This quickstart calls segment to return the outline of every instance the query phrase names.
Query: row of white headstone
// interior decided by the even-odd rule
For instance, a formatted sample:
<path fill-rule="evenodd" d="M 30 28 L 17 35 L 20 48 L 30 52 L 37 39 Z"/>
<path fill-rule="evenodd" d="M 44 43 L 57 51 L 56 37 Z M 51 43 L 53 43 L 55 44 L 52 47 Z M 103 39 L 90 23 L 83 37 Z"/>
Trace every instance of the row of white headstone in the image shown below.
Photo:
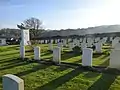
<path fill-rule="evenodd" d="M 34 59 L 36 60 L 40 60 L 40 47 L 34 47 Z M 22 46 L 20 48 L 20 58 L 24 59 L 25 57 L 25 48 L 26 47 Z"/>
<path fill-rule="evenodd" d="M 108 38 L 109 37 L 105 37 L 101 39 L 102 38 L 98 37 L 96 38 L 79 38 L 79 40 L 77 39 L 69 39 L 71 38 L 67 39 L 60 39 L 62 40 L 58 39 L 55 39 L 55 42 L 56 44 L 60 42 L 61 40 L 64 46 L 66 46 L 66 44 L 71 42 L 72 40 L 74 44 L 79 45 L 79 43 L 88 43 L 88 46 L 91 46 L 91 44 L 101 42 L 103 44 L 105 44 L 107 42 Z M 115 44 L 120 41 L 120 37 L 115 37 L 113 40 L 113 37 L 110 37 L 110 41 L 112 42 L 112 46 L 113 48 Z M 44 43 L 48 44 L 49 43 L 53 43 L 54 40 L 50 39 L 52 40 L 39 40 L 38 39 L 39 43 L 43 44 Z"/>
<path fill-rule="evenodd" d="M 103 52 L 102 51 L 102 43 L 101 42 L 95 43 L 82 43 L 78 45 L 79 44 L 74 44 L 72 41 L 70 44 L 69 42 L 69 46 L 68 44 L 70 50 L 72 51 L 72 49 L 76 46 L 77 46 L 81 47 L 82 51 L 84 48 L 90 47 L 94 47 L 92 46 L 95 45 L 95 51 L 99 53 Z"/>
<path fill-rule="evenodd" d="M 84 48 L 83 50 L 83 54 L 82 59 L 83 57 L 82 62 L 83 60 L 83 65 L 90 66 L 91 66 L 91 63 L 88 62 L 92 62 L 92 58 L 93 50 L 89 48 Z M 61 62 L 61 48 L 59 47 L 54 47 L 53 50 L 53 62 L 57 63 L 55 64 L 60 64 Z M 34 50 L 34 60 L 40 60 L 40 47 L 35 47 Z M 25 48 L 23 46 L 20 53 L 20 57 L 24 59 L 25 57 Z M 24 48 L 24 52 L 23 49 L 23 47 Z M 86 65 L 85 63 L 86 61 Z"/>
<path fill-rule="evenodd" d="M 92 47 L 93 45 L 94 44 L 85 43 L 77 44 L 76 44 L 72 42 L 68 44 L 69 50 L 72 51 L 75 46 L 77 46 L 81 47 L 82 51 L 84 49 L 82 48 Z M 95 47 L 95 51 L 98 53 L 101 53 L 102 51 L 102 43 L 100 42 L 96 43 L 94 43 Z M 64 44 L 60 42 L 56 45 L 61 48 L 62 51 L 63 46 L 67 46 L 67 44 Z M 48 45 L 49 50 L 53 51 L 53 45 L 54 44 L 50 43 Z M 88 46 L 87 44 L 88 44 L 90 45 Z"/>
<path fill-rule="evenodd" d="M 114 49 L 112 49 L 110 56 L 110 58 L 109 67 L 114 68 L 120 69 L 120 59 L 119 61 L 120 55 L 120 43 L 116 44 L 116 45 Z M 93 50 L 89 48 L 85 48 L 81 51 L 83 52 L 82 57 L 82 65 L 85 66 L 92 66 L 92 62 Z M 58 63 L 56 64 L 60 64 L 61 60 L 61 47 L 55 47 L 53 48 L 52 46 L 53 56 L 53 62 Z M 34 50 L 34 60 L 40 60 L 40 47 L 35 47 Z M 23 58 L 24 60 L 25 56 L 25 49 L 23 46 L 21 50 L 20 49 L 20 54 L 21 58 Z M 99 49 L 98 46 L 97 48 Z"/>
<path fill-rule="evenodd" d="M 96 46 L 96 50 L 97 52 L 101 52 L 102 50 L 102 44 L 104 44 L 107 40 L 109 38 L 105 37 L 102 39 L 99 38 L 101 37 L 98 37 L 94 39 L 90 38 L 85 38 L 81 39 L 83 38 L 78 39 L 80 40 L 74 39 L 72 43 L 69 43 L 69 47 L 71 51 L 72 49 L 75 45 L 76 45 L 81 47 L 82 49 L 84 54 L 84 50 L 83 49 L 87 48 L 86 49 L 88 48 L 86 47 L 91 47 L 92 43 L 93 44 Z M 25 47 L 23 46 L 30 44 L 27 42 L 31 41 L 29 39 L 29 30 L 21 30 L 21 35 L 22 39 L 20 45 L 20 54 L 21 58 L 24 58 L 25 56 Z M 120 68 L 119 65 L 120 67 L 119 53 L 120 55 L 119 51 L 120 49 L 113 49 L 110 56 L 110 67 Z M 120 48 L 119 41 L 120 41 L 120 37 L 117 37 L 113 39 L 111 36 L 110 41 L 112 41 L 112 47 L 115 48 L 115 47 Z M 40 49 L 39 47 L 35 47 L 34 50 L 34 59 L 36 59 L 40 60 Z M 60 55 L 55 54 L 54 52 L 58 53 L 57 52 L 56 50 L 58 49 L 53 49 L 53 47 L 50 43 L 49 45 L 49 49 L 53 51 L 53 57 L 53 61 L 55 60 L 54 58 L 58 57 Z M 61 51 L 62 50 L 62 46 L 66 46 L 67 40 L 63 40 L 63 43 L 58 43 L 58 48 L 59 46 Z M 56 43 L 60 41 L 60 39 L 56 39 L 55 41 Z M 70 40 L 72 39 L 68 39 L 68 42 L 72 41 Z M 98 43 L 94 43 L 94 41 L 96 42 Z M 46 42 L 47 44 L 47 39 Z M 87 40 L 87 44 L 86 42 Z M 118 42 L 118 46 L 117 44 Z"/>
<path fill-rule="evenodd" d="M 54 39 L 48 40 L 39 40 L 37 41 L 41 44 L 44 44 L 53 43 L 54 40 L 56 44 L 60 42 L 63 42 L 65 44 L 71 42 L 73 40 L 74 43 L 83 42 L 83 43 L 90 42 L 97 42 L 101 39 L 99 38 L 94 38 L 96 39 L 90 38 L 80 38 L 79 40 L 77 39 L 56 39 L 52 40 Z M 107 39 L 104 38 L 100 40 L 104 41 L 102 42 L 106 42 Z"/>

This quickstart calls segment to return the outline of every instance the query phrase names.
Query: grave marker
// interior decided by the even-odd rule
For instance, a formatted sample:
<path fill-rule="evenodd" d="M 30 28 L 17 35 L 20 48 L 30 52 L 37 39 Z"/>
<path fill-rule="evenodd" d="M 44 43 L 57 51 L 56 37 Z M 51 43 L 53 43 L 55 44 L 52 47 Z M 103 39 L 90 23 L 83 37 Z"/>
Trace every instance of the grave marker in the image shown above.
<path fill-rule="evenodd" d="M 22 46 L 29 45 L 28 41 L 29 42 L 30 42 L 29 31 L 30 30 L 21 30 L 21 40 L 20 45 Z"/>
<path fill-rule="evenodd" d="M 49 50 L 52 51 L 53 51 L 53 47 L 52 43 L 49 43 L 48 46 Z"/>
<path fill-rule="evenodd" d="M 25 47 L 24 46 L 20 46 L 20 58 L 24 59 L 25 57 Z"/>
<path fill-rule="evenodd" d="M 93 54 L 93 50 L 89 48 L 85 48 L 83 49 L 82 60 L 82 65 L 85 66 L 92 66 L 92 60 Z"/>
<path fill-rule="evenodd" d="M 24 90 L 24 81 L 20 78 L 16 76 L 11 74 L 6 74 L 8 75 L 4 75 L 3 78 L 3 90 Z"/>
<path fill-rule="evenodd" d="M 56 46 L 53 50 L 53 62 L 57 63 L 55 64 L 60 64 L 61 60 L 61 48 L 57 47 Z"/>
<path fill-rule="evenodd" d="M 70 51 L 72 51 L 74 47 L 74 43 L 70 42 L 72 43 L 69 43 L 69 47 Z"/>
<path fill-rule="evenodd" d="M 34 47 L 34 60 L 40 60 L 40 47 L 36 46 L 38 47 Z"/>
<path fill-rule="evenodd" d="M 85 43 L 81 43 L 81 49 L 84 50 L 82 49 L 87 48 L 87 44 Z"/>
<path fill-rule="evenodd" d="M 111 68 L 115 68 L 120 69 L 120 50 L 112 50 L 110 56 L 110 63 L 109 67 Z"/>
<path fill-rule="evenodd" d="M 115 50 L 120 50 L 120 43 L 117 43 L 114 47 Z"/>
<path fill-rule="evenodd" d="M 99 42 L 95 44 L 95 49 L 97 53 L 101 53 L 102 51 L 102 44 L 103 43 Z"/>

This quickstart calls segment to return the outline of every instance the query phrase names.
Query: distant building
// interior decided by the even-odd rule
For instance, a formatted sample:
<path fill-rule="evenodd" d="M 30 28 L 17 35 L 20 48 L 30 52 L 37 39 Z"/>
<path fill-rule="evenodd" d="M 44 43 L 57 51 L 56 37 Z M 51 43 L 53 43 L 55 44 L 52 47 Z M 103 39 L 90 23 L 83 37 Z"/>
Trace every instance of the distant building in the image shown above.
<path fill-rule="evenodd" d="M 6 38 L 0 38 L 0 43 L 1 47 L 2 45 L 6 45 Z"/>

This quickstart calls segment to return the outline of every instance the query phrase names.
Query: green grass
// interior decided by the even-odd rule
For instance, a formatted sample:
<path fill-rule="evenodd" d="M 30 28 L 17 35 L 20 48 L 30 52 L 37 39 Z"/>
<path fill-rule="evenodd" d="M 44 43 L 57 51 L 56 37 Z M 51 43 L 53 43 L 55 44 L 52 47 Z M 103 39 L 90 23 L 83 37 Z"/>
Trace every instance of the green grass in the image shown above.
<path fill-rule="evenodd" d="M 110 74 L 100 73 L 88 71 L 85 71 L 79 68 L 69 68 L 66 66 L 61 66 L 47 65 L 35 63 L 31 63 L 17 59 L 19 56 L 19 46 L 17 45 L 14 45 L 10 46 L 4 46 L 0 47 L 0 90 L 2 90 L 2 76 L 6 74 L 13 74 L 18 76 L 24 80 L 25 84 L 25 90 L 109 90 L 107 89 L 114 90 L 120 90 L 120 75 Z M 64 52 L 62 52 L 62 62 L 67 62 L 72 63 L 81 64 L 81 55 L 76 55 L 67 51 L 70 51 L 66 48 L 64 48 Z M 106 66 L 106 68 L 109 64 L 109 56 L 105 53 L 101 54 L 103 55 L 98 54 L 94 54 L 93 57 L 93 65 L 96 66 Z M 41 58 L 44 60 L 51 60 L 52 58 L 52 53 L 48 51 L 48 46 L 46 45 L 40 45 L 41 49 Z M 26 52 L 26 57 L 31 58 L 33 58 L 33 52 Z M 108 52 L 110 51 L 108 47 L 107 49 L 105 46 L 105 50 L 103 47 L 103 52 Z M 31 49 L 28 47 L 26 47 L 27 51 L 28 51 Z"/>

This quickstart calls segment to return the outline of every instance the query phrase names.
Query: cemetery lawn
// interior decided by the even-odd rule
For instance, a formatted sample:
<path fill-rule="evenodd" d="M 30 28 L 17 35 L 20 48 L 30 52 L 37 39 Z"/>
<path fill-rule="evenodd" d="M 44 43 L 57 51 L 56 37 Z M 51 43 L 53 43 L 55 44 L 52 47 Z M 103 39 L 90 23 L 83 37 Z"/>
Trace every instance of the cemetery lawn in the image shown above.
<path fill-rule="evenodd" d="M 25 90 L 109 90 L 120 90 L 120 75 L 104 73 L 93 72 L 89 71 L 86 70 L 86 71 L 76 67 L 72 68 L 65 66 L 46 65 L 45 64 L 33 63 L 27 62 L 17 58 L 19 58 L 19 46 L 17 45 L 10 45 L 8 46 L 1 46 L 0 49 L 0 90 L 2 90 L 2 76 L 6 74 L 13 74 L 18 76 L 24 80 L 25 84 Z M 107 49 L 106 46 L 103 50 L 104 53 L 102 55 L 96 54 L 94 52 L 93 59 L 93 65 L 96 66 L 106 66 L 106 68 L 109 64 L 109 57 L 108 52 L 110 51 L 108 47 Z M 81 55 L 77 55 L 70 52 L 69 51 L 67 48 L 64 48 L 64 50 L 62 53 L 62 62 L 72 63 L 81 64 Z M 51 60 L 52 58 L 52 53 L 48 51 L 48 47 L 47 44 L 45 45 L 40 45 L 41 49 L 41 58 L 44 60 Z M 27 51 L 26 53 L 26 57 L 32 59 L 33 57 L 33 52 L 30 52 L 30 47 L 26 47 Z"/>

